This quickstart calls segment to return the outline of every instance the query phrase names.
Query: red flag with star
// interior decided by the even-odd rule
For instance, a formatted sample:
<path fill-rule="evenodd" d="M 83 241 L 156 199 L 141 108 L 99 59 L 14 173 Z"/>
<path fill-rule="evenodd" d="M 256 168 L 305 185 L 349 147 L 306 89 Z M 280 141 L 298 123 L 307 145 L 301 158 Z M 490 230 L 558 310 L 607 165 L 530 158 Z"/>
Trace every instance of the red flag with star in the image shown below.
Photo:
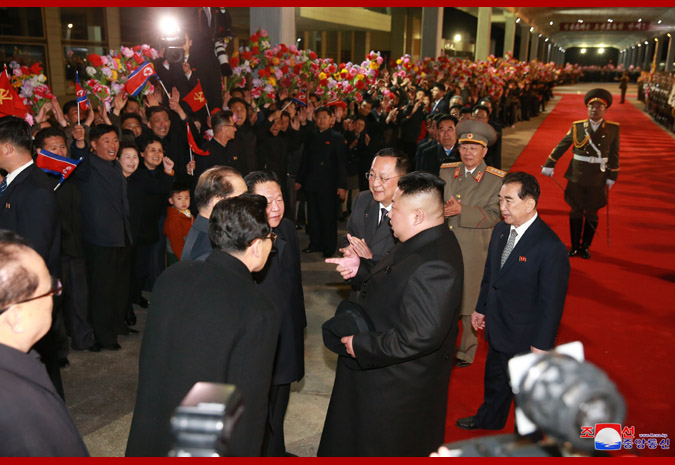
<path fill-rule="evenodd" d="M 193 112 L 196 112 L 203 108 L 206 104 L 206 100 L 199 79 L 197 84 L 182 100 L 186 102 L 191 108 Z"/>
<path fill-rule="evenodd" d="M 209 150 L 204 150 L 200 149 L 193 137 L 193 136 L 190 129 L 189 123 L 186 123 L 187 129 L 187 136 L 189 145 L 192 151 L 197 154 L 203 156 L 209 156 L 210 154 Z"/>
<path fill-rule="evenodd" d="M 5 65 L 4 71 L 0 75 L 0 116 L 16 116 L 24 119 L 29 111 L 17 93 L 11 85 L 9 74 Z"/>

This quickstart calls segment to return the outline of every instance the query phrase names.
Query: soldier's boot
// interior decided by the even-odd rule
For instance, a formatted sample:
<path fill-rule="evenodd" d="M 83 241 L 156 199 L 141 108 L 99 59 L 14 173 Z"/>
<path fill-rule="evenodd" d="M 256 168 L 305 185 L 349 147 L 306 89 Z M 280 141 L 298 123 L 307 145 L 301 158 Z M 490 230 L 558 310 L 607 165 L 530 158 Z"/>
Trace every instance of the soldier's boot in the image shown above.
<path fill-rule="evenodd" d="M 590 246 L 594 237 L 598 223 L 598 221 L 591 221 L 586 219 L 584 226 L 583 237 L 581 247 L 580 256 L 585 259 L 590 259 L 591 255 L 589 251 Z"/>
<path fill-rule="evenodd" d="M 580 246 L 583 224 L 583 218 L 569 218 L 570 226 L 571 248 L 569 252 L 569 256 L 572 257 L 579 256 L 581 251 Z"/>

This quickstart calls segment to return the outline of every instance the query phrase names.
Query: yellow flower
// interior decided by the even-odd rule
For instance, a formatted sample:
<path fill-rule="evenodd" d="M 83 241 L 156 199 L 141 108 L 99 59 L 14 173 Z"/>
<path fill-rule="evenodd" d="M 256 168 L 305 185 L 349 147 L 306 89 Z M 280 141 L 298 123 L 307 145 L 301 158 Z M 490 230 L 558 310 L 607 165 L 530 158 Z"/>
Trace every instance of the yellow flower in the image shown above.
<path fill-rule="evenodd" d="M 319 73 L 319 78 L 320 80 L 324 80 L 327 79 L 327 75 L 323 72 Z"/>
<path fill-rule="evenodd" d="M 267 79 L 268 84 L 273 85 L 271 86 L 276 86 L 276 81 L 275 77 L 271 76 L 270 75 Z"/>
<path fill-rule="evenodd" d="M 396 62 L 397 65 L 401 65 L 402 64 L 402 60 L 401 59 L 397 59 Z"/>
<path fill-rule="evenodd" d="M 378 69 L 379 67 L 380 66 L 376 63 L 378 62 L 372 61 L 369 66 L 372 69 Z"/>
<path fill-rule="evenodd" d="M 364 79 L 364 75 L 360 74 L 357 74 L 356 77 L 357 80 L 362 80 Z"/>
<path fill-rule="evenodd" d="M 280 61 L 278 57 L 273 57 L 271 61 L 274 66 L 279 65 Z"/>
<path fill-rule="evenodd" d="M 117 71 L 113 70 L 112 71 L 111 80 L 114 81 L 116 81 L 118 79 L 118 75 Z"/>

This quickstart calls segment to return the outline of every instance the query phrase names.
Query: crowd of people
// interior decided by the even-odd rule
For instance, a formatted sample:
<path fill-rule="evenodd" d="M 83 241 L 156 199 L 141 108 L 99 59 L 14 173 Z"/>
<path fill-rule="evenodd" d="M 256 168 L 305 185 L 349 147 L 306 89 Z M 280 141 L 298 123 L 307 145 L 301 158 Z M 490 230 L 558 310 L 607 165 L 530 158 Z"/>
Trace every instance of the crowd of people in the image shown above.
<path fill-rule="evenodd" d="M 95 352 L 120 350 L 118 336 L 137 333 L 134 306 L 149 307 L 140 360 L 139 387 L 127 455 L 165 455 L 170 447 L 169 420 L 173 409 L 196 381 L 228 382 L 242 390 L 247 412 L 232 440 L 232 453 L 239 455 L 285 455 L 283 424 L 291 383 L 304 377 L 303 331 L 306 322 L 300 265 L 300 253 L 321 253 L 352 285 L 350 314 L 367 319 L 338 336 L 339 368 L 319 452 L 324 455 L 427 454 L 442 442 L 450 368 L 471 365 L 485 313 L 525 308 L 523 329 L 537 326 L 531 307 L 519 301 L 505 309 L 491 307 L 496 296 L 489 286 L 499 273 L 494 256 L 504 250 L 509 224 L 522 235 L 535 219 L 539 188 L 531 175 L 511 177 L 501 170 L 501 129 L 536 116 L 551 98 L 554 82 L 509 82 L 494 101 L 472 83 L 459 87 L 453 79 L 396 85 L 386 72 L 356 100 L 325 101 L 312 92 L 303 97 L 281 93 L 275 102 L 258 107 L 246 86 L 222 92 L 223 109 L 193 111 L 181 96 L 194 69 L 162 78 L 170 91 L 157 90 L 140 101 L 119 92 L 110 108 L 82 108 L 74 99 L 61 106 L 55 98 L 34 115 L 34 127 L 14 115 L 0 118 L 0 168 L 4 170 L 0 198 L 6 206 L 0 217 L 0 227 L 22 235 L 60 280 L 51 325 L 35 345 L 58 395 L 65 396 L 59 374 L 70 349 Z M 550 350 L 560 318 L 569 270 L 565 248 L 540 219 L 534 224 L 548 240 L 541 256 L 556 250 L 556 293 L 541 296 L 534 277 L 530 296 L 554 301 L 545 334 L 535 341 L 523 330 L 518 345 L 499 346 L 502 336 L 511 341 L 511 327 L 495 328 L 490 360 L 498 388 L 501 403 L 511 400 L 504 392 L 503 356 L 523 347 Z M 67 180 L 43 172 L 32 162 L 40 152 L 80 161 Z M 380 408 L 375 399 L 400 379 L 412 380 L 420 370 L 434 373 L 418 391 L 402 385 Z M 455 360 L 456 327 L 461 318 L 464 334 Z M 323 331 L 344 332 L 344 315 Z M 297 233 L 305 228 L 310 240 L 301 252 Z M 338 223 L 348 218 L 347 235 L 338 238 Z M 76 440 L 68 453 L 87 453 Z M 502 418 L 479 423 L 496 429 Z M 395 417 L 402 410 L 408 411 L 408 423 Z M 142 291 L 155 291 L 149 304 Z M 391 307 L 401 309 L 400 315 L 389 315 Z M 421 424 L 412 420 L 427 411 Z M 498 239 L 491 231 L 502 224 Z"/>

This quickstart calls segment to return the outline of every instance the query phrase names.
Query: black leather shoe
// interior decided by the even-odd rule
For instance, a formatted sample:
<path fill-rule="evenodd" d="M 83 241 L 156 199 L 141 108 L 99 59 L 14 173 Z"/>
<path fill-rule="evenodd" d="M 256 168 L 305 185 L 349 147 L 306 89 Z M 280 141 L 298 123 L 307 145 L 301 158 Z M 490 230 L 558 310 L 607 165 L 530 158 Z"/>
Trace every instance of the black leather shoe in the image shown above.
<path fill-rule="evenodd" d="M 468 430 L 472 430 L 479 429 L 479 427 L 476 422 L 475 420 L 475 416 L 471 416 L 467 417 L 461 418 L 456 421 L 456 426 L 462 429 Z"/>
<path fill-rule="evenodd" d="M 591 257 L 591 255 L 588 247 L 584 247 L 582 246 L 580 253 L 581 258 L 586 259 L 590 259 Z"/>
<path fill-rule="evenodd" d="M 308 247 L 308 248 L 302 250 L 303 253 L 311 253 L 318 252 L 318 250 L 313 249 Z"/>
<path fill-rule="evenodd" d="M 463 367 L 467 367 L 471 365 L 473 363 L 457 358 L 455 364 L 455 366 L 462 368 Z"/>
<path fill-rule="evenodd" d="M 121 349 L 121 346 L 117 343 L 113 343 L 115 344 L 105 345 L 100 346 L 104 349 L 112 351 L 117 351 Z"/>
<path fill-rule="evenodd" d="M 94 344 L 84 350 L 89 352 L 93 352 L 96 353 L 101 352 L 101 345 L 97 343 L 94 343 Z"/>
<path fill-rule="evenodd" d="M 578 256 L 580 255 L 581 251 L 579 247 L 573 247 L 569 252 L 569 257 L 573 257 Z"/>
<path fill-rule="evenodd" d="M 65 368 L 69 366 L 70 364 L 70 363 L 67 357 L 63 357 L 58 360 L 58 363 L 60 368 Z"/>
<path fill-rule="evenodd" d="M 129 335 L 138 334 L 139 332 L 140 331 L 130 327 L 126 327 L 126 332 L 120 334 L 125 335 Z"/>

